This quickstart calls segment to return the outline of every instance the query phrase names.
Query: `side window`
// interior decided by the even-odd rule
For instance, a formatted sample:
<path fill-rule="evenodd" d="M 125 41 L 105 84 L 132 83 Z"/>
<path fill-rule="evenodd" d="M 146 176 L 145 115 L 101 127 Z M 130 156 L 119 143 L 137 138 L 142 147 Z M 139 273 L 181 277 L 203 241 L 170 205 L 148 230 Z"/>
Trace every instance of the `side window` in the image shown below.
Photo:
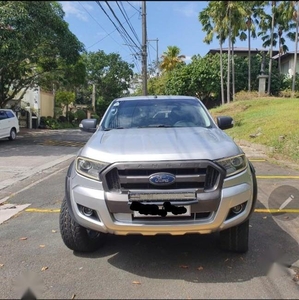
<path fill-rule="evenodd" d="M 13 113 L 11 111 L 7 111 L 6 113 L 9 119 L 10 118 L 14 118 L 15 117 Z"/>
<path fill-rule="evenodd" d="M 0 111 L 0 120 L 6 119 L 7 117 L 6 112 L 4 111 Z"/>

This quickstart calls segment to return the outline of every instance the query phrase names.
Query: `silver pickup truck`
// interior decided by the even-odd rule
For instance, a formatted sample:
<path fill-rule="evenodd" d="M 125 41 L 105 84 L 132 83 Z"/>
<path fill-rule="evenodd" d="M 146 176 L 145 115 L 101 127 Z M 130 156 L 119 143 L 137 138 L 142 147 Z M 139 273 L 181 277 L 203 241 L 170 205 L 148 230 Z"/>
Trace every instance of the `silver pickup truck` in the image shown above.
<path fill-rule="evenodd" d="M 233 127 L 233 118 L 226 116 L 217 117 L 215 122 L 201 101 L 195 97 L 183 96 L 137 96 L 116 99 L 112 101 L 98 126 L 95 119 L 84 119 L 80 125 L 81 130 L 94 132 L 88 142 L 78 153 L 76 158 L 69 167 L 66 178 L 65 194 L 60 213 L 60 230 L 63 241 L 68 248 L 80 252 L 95 251 L 101 246 L 107 234 L 124 235 L 134 234 L 151 235 L 163 234 L 180 235 L 191 233 L 206 234 L 219 233 L 220 248 L 231 251 L 242 252 L 248 251 L 249 225 L 249 218 L 254 209 L 257 197 L 257 183 L 254 169 L 239 146 L 222 130 Z"/>

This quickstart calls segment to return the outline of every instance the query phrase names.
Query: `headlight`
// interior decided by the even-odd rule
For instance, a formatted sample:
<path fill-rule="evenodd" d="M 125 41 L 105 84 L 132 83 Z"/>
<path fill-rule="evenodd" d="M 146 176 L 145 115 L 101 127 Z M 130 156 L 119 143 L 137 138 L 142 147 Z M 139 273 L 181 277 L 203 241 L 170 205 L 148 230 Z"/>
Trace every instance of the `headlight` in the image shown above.
<path fill-rule="evenodd" d="M 234 175 L 244 170 L 247 166 L 247 160 L 244 154 L 243 154 L 241 155 L 240 155 L 223 159 L 215 161 L 215 162 L 219 164 L 226 169 L 227 173 L 226 177 Z"/>
<path fill-rule="evenodd" d="M 76 160 L 76 171 L 80 174 L 87 177 L 97 180 L 99 180 L 99 174 L 107 165 L 106 163 L 98 161 L 92 160 L 86 158 L 80 157 L 79 156 Z"/>

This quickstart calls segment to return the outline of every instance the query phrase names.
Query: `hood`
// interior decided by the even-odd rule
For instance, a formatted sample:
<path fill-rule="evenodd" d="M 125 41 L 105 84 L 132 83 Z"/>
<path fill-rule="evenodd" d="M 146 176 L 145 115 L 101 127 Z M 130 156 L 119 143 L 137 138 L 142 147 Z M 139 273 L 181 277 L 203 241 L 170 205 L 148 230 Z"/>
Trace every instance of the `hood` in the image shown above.
<path fill-rule="evenodd" d="M 241 149 L 237 146 L 231 138 L 218 128 L 186 127 L 177 127 L 175 128 L 143 128 L 121 129 L 116 129 L 108 131 L 97 131 L 89 140 L 82 150 L 80 155 L 109 163 L 125 161 L 150 161 L 173 160 L 188 160 L 205 159 L 212 160 L 237 155 L 243 153 Z"/>

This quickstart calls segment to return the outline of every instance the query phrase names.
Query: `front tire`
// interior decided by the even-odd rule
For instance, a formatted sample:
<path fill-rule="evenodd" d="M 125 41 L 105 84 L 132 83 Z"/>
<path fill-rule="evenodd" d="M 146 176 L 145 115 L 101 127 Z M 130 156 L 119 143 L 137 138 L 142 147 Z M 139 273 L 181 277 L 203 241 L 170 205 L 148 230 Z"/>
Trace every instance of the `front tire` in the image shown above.
<path fill-rule="evenodd" d="M 15 129 L 11 129 L 9 138 L 8 139 L 12 141 L 16 139 L 16 130 Z"/>
<path fill-rule="evenodd" d="M 248 251 L 249 237 L 249 219 L 244 222 L 238 225 L 231 228 L 229 228 L 220 232 L 220 246 L 222 250 L 226 250 L 235 252 L 240 253 L 244 253 Z"/>
<path fill-rule="evenodd" d="M 81 252 L 93 252 L 99 249 L 104 242 L 105 234 L 91 230 L 86 229 L 77 223 L 71 216 L 69 212 L 68 205 L 66 200 L 64 197 L 61 207 L 60 215 L 59 219 L 60 223 L 60 231 L 64 244 L 70 249 L 74 251 Z"/>

